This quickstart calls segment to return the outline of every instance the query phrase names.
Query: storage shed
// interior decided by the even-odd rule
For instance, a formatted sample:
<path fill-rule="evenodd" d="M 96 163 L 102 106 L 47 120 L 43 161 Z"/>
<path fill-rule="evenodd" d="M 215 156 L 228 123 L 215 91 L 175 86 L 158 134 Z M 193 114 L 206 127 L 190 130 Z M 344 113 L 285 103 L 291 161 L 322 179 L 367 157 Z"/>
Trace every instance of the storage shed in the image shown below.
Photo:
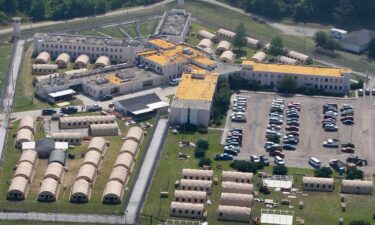
<path fill-rule="evenodd" d="M 34 171 L 34 165 L 29 162 L 21 162 L 20 165 L 19 163 L 15 172 L 14 177 L 22 176 L 30 181 L 31 181 L 32 176 Z"/>
<path fill-rule="evenodd" d="M 114 168 L 113 169 L 110 175 L 109 180 L 110 181 L 115 180 L 119 182 L 124 185 L 125 185 L 128 179 L 129 175 L 129 170 L 126 168 L 122 166 L 118 166 Z"/>
<path fill-rule="evenodd" d="M 95 137 L 93 138 L 92 138 L 88 146 L 87 150 L 89 151 L 93 150 L 97 151 L 102 154 L 103 154 L 106 147 L 106 140 L 104 138 L 100 137 Z"/>
<path fill-rule="evenodd" d="M 110 65 L 110 61 L 109 57 L 105 56 L 102 56 L 98 57 L 95 63 L 95 68 L 102 68 L 106 67 Z"/>
<path fill-rule="evenodd" d="M 251 208 L 253 204 L 254 199 L 253 195 L 246 194 L 230 193 L 221 193 L 220 202 L 219 204 L 221 205 L 236 206 L 243 207 L 247 207 Z"/>
<path fill-rule="evenodd" d="M 83 179 L 78 179 L 80 180 L 76 180 L 73 185 L 72 188 L 70 199 L 71 202 L 81 203 L 88 202 L 90 199 L 90 193 L 91 187 L 90 189 L 90 184 L 87 180 Z"/>
<path fill-rule="evenodd" d="M 79 180 L 83 179 L 89 182 L 89 183 L 93 183 L 95 179 L 97 171 L 96 167 L 90 164 L 84 164 L 81 166 L 76 178 L 76 181 Z"/>
<path fill-rule="evenodd" d="M 373 193 L 373 182 L 371 181 L 352 180 L 343 180 L 342 183 L 341 189 L 342 193 L 353 194 L 372 195 Z"/>
<path fill-rule="evenodd" d="M 247 46 L 255 49 L 259 49 L 261 46 L 261 44 L 259 40 L 249 37 L 246 37 L 246 42 Z"/>
<path fill-rule="evenodd" d="M 180 188 L 181 190 L 198 191 L 204 191 L 208 193 L 211 193 L 212 183 L 212 181 L 200 180 L 195 180 L 181 179 L 180 182 Z"/>
<path fill-rule="evenodd" d="M 132 139 L 128 139 L 126 140 L 125 140 L 121 147 L 120 151 L 120 155 L 121 154 L 126 152 L 130 154 L 134 157 L 136 156 L 139 148 L 138 148 L 139 146 L 137 142 Z"/>
<path fill-rule="evenodd" d="M 236 56 L 232 51 L 226 51 L 222 53 L 219 59 L 221 62 L 226 63 L 233 63 L 235 59 L 235 55 Z"/>
<path fill-rule="evenodd" d="M 64 171 L 64 166 L 57 162 L 51 162 L 53 163 L 48 164 L 46 171 L 44 175 L 43 179 L 53 179 L 57 181 L 60 184 L 63 177 Z"/>
<path fill-rule="evenodd" d="M 208 39 L 216 43 L 219 41 L 218 37 L 216 35 L 205 30 L 200 30 L 197 35 L 199 37 L 197 38 L 204 39 Z"/>
<path fill-rule="evenodd" d="M 205 203 L 207 199 L 207 192 L 203 191 L 189 191 L 179 190 L 175 190 L 174 199 L 174 201 L 178 202 L 197 203 L 205 204 Z"/>
<path fill-rule="evenodd" d="M 207 48 L 211 48 L 213 46 L 213 42 L 209 39 L 207 38 L 205 38 L 201 40 L 197 46 L 198 47 L 203 48 L 201 49 Z"/>
<path fill-rule="evenodd" d="M 18 163 L 19 164 L 23 162 L 28 162 L 33 165 L 35 165 L 36 162 L 38 158 L 37 153 L 35 150 L 24 150 L 21 155 L 19 160 Z"/>
<path fill-rule="evenodd" d="M 86 154 L 83 162 L 82 165 L 88 164 L 92 165 L 97 168 L 98 168 L 99 165 L 102 158 L 102 156 L 100 152 L 93 150 L 89 151 Z"/>
<path fill-rule="evenodd" d="M 30 129 L 26 129 L 25 128 L 18 130 L 18 131 L 15 142 L 15 147 L 17 148 L 21 148 L 23 142 L 31 142 L 33 139 L 33 133 Z"/>
<path fill-rule="evenodd" d="M 90 132 L 91 136 L 97 137 L 98 136 L 118 136 L 119 132 L 119 129 L 117 123 L 112 123 L 110 124 L 91 124 L 90 127 Z"/>
<path fill-rule="evenodd" d="M 123 184 L 115 180 L 112 180 L 108 182 L 104 190 L 103 197 L 102 199 L 103 203 L 112 204 L 120 204 L 122 200 L 123 196 L 123 188 L 124 188 Z"/>
<path fill-rule="evenodd" d="M 204 214 L 204 204 L 183 203 L 179 202 L 171 202 L 171 208 L 170 215 L 174 217 L 194 218 L 203 218 Z"/>
<path fill-rule="evenodd" d="M 117 157 L 116 163 L 115 161 L 114 167 L 116 167 L 120 166 L 124 167 L 129 170 L 129 173 L 132 169 L 134 161 L 134 157 L 130 154 L 126 152 L 121 154 Z"/>
<path fill-rule="evenodd" d="M 298 61 L 294 59 L 284 56 L 277 56 L 275 59 L 276 62 L 278 63 L 285 64 L 289 64 L 293 65 L 298 63 Z"/>
<path fill-rule="evenodd" d="M 248 194 L 253 194 L 254 189 L 252 184 L 240 183 L 225 181 L 226 182 L 222 182 L 222 193 L 231 193 Z"/>
<path fill-rule="evenodd" d="M 39 53 L 35 60 L 35 64 L 49 64 L 51 60 L 50 54 L 48 52 L 44 51 L 40 53 Z"/>
<path fill-rule="evenodd" d="M 56 180 L 52 178 L 47 178 L 43 180 L 42 179 L 41 185 L 39 190 L 37 200 L 43 202 L 51 202 L 56 201 L 58 193 L 59 186 L 59 182 Z"/>
<path fill-rule="evenodd" d="M 246 207 L 230 206 L 219 205 L 218 210 L 218 220 L 226 221 L 230 221 L 243 222 L 250 223 L 251 217 L 251 208 Z"/>
<path fill-rule="evenodd" d="M 50 134 L 50 136 L 54 141 L 59 142 L 68 142 L 70 146 L 71 145 L 77 145 L 75 146 L 81 145 L 81 140 L 82 134 L 78 132 L 77 133 L 73 132 L 54 132 Z"/>
<path fill-rule="evenodd" d="M 193 169 L 183 169 L 182 171 L 182 175 L 183 179 L 201 180 L 212 180 L 213 176 L 213 170 L 209 170 Z"/>
<path fill-rule="evenodd" d="M 266 53 L 265 53 L 261 51 L 257 52 L 249 59 L 256 62 L 261 62 L 265 61 L 266 57 L 267 57 Z"/>
<path fill-rule="evenodd" d="M 222 39 L 225 39 L 231 41 L 234 37 L 237 34 L 233 32 L 225 29 L 219 29 L 217 32 L 218 37 Z"/>
<path fill-rule="evenodd" d="M 140 143 L 142 139 L 143 135 L 143 130 L 141 128 L 134 126 L 136 127 L 131 127 L 128 132 L 125 138 L 125 140 L 132 139 L 137 142 Z"/>
<path fill-rule="evenodd" d="M 58 72 L 58 66 L 54 64 L 33 64 L 32 67 L 32 74 L 35 75 L 44 75 L 53 74 Z"/>
<path fill-rule="evenodd" d="M 301 63 L 305 64 L 309 64 L 312 63 L 312 58 L 310 56 L 294 51 L 290 51 L 288 52 L 287 52 L 286 56 L 290 58 L 294 59 L 300 62 Z"/>
<path fill-rule="evenodd" d="M 33 117 L 29 116 L 24 116 L 26 117 L 23 117 L 20 121 L 19 129 L 17 130 L 25 129 L 29 129 L 34 135 L 35 131 L 35 121 Z"/>
<path fill-rule="evenodd" d="M 60 129 L 70 129 L 85 128 L 89 128 L 90 123 L 91 124 L 106 124 L 115 123 L 115 116 L 111 115 L 106 115 L 102 116 L 87 116 L 67 117 L 60 117 L 59 125 Z"/>
<path fill-rule="evenodd" d="M 27 195 L 27 194 L 29 187 L 29 180 L 21 176 L 17 176 L 19 177 L 14 177 L 11 181 L 7 194 L 7 199 L 10 200 L 24 200 Z"/>
<path fill-rule="evenodd" d="M 241 183 L 252 183 L 253 175 L 253 173 L 240 172 L 234 171 L 223 171 L 222 174 L 222 180 L 223 182 L 227 181 Z"/>
<path fill-rule="evenodd" d="M 220 54 L 219 55 L 226 51 L 229 51 L 231 46 L 231 44 L 227 41 L 223 40 L 221 41 L 220 41 L 216 48 L 216 54 Z"/>
<path fill-rule="evenodd" d="M 50 164 L 54 162 L 59 163 L 63 166 L 65 166 L 66 162 L 66 160 L 67 152 L 64 150 L 56 149 L 52 151 L 51 151 L 50 155 L 48 159 L 48 163 Z"/>
<path fill-rule="evenodd" d="M 69 54 L 65 53 L 61 53 L 56 59 L 55 62 L 58 66 L 59 69 L 67 68 L 69 64 L 70 60 L 70 58 Z"/>
<path fill-rule="evenodd" d="M 89 57 L 87 55 L 83 54 L 83 55 L 78 56 L 76 60 L 75 61 L 73 68 L 76 69 L 88 68 L 86 67 L 89 65 L 90 61 Z"/>
<path fill-rule="evenodd" d="M 334 179 L 332 178 L 326 178 L 312 177 L 308 177 L 304 176 L 302 182 L 302 189 L 308 191 L 317 191 L 332 192 L 334 189 Z"/>

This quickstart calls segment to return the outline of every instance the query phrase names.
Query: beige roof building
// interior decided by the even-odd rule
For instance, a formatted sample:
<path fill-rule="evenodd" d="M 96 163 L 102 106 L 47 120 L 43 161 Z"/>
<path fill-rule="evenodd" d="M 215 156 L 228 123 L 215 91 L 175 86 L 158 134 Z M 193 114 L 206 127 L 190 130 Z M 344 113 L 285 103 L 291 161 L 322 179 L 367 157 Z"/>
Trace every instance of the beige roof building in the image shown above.
<path fill-rule="evenodd" d="M 227 221 L 232 221 L 241 222 L 250 223 L 251 212 L 251 208 L 246 207 L 230 206 L 219 205 L 218 210 L 218 220 Z"/>
<path fill-rule="evenodd" d="M 87 150 L 90 151 L 92 150 L 97 151 L 102 154 L 103 154 L 107 144 L 105 139 L 101 137 L 95 137 L 91 139 L 89 144 Z"/>
<path fill-rule="evenodd" d="M 52 178 L 45 178 L 41 183 L 41 185 L 38 194 L 38 201 L 49 202 L 56 201 L 58 193 L 59 186 L 59 182 L 56 180 Z"/>
<path fill-rule="evenodd" d="M 233 32 L 225 29 L 219 29 L 217 32 L 217 34 L 219 37 L 220 38 L 228 40 L 232 40 L 236 34 L 236 33 Z"/>
<path fill-rule="evenodd" d="M 117 157 L 116 163 L 115 161 L 114 167 L 116 167 L 121 166 L 126 168 L 130 172 L 132 169 L 134 161 L 134 157 L 130 154 L 126 152 L 121 154 Z"/>
<path fill-rule="evenodd" d="M 267 56 L 266 53 L 263 52 L 263 51 L 259 51 L 257 52 L 249 59 L 256 62 L 261 62 L 265 61 Z"/>
<path fill-rule="evenodd" d="M 223 182 L 226 181 L 241 183 L 252 183 L 253 175 L 253 173 L 240 172 L 234 171 L 223 171 L 222 176 L 222 180 Z"/>
<path fill-rule="evenodd" d="M 304 176 L 302 182 L 302 186 L 303 190 L 314 191 L 321 191 L 330 192 L 334 190 L 334 179 L 332 178 L 326 178 L 312 177 L 308 177 Z"/>
<path fill-rule="evenodd" d="M 209 170 L 193 169 L 183 169 L 182 172 L 182 178 L 184 179 L 201 180 L 212 180 L 213 176 L 213 170 Z"/>
<path fill-rule="evenodd" d="M 34 150 L 24 150 L 21 155 L 19 160 L 18 163 L 19 164 L 23 162 L 28 162 L 33 165 L 35 165 L 36 162 L 38 158 L 38 155 L 36 151 Z"/>
<path fill-rule="evenodd" d="M 206 38 L 205 38 L 201 40 L 197 46 L 203 49 L 206 48 L 212 48 L 213 44 L 213 43 L 210 39 Z"/>
<path fill-rule="evenodd" d="M 217 36 L 216 35 L 205 30 L 200 30 L 197 35 L 199 37 L 197 38 L 204 39 L 208 39 L 214 42 L 217 42 L 219 40 Z"/>
<path fill-rule="evenodd" d="M 214 54 L 214 50 L 211 48 L 204 48 L 203 51 L 210 55 L 213 55 Z"/>
<path fill-rule="evenodd" d="M 230 42 L 223 40 L 221 41 L 220 41 L 216 48 L 216 52 L 217 54 L 221 54 L 226 51 L 229 51 L 231 46 Z"/>
<path fill-rule="evenodd" d="M 78 56 L 76 60 L 75 61 L 73 68 L 76 69 L 87 68 L 88 64 L 89 66 L 90 60 L 88 56 L 83 54 L 83 55 Z"/>
<path fill-rule="evenodd" d="M 115 116 L 111 115 L 100 115 L 96 116 L 82 116 L 62 117 L 60 118 L 59 125 L 61 129 L 68 129 L 85 128 L 89 128 L 90 123 L 91 124 L 104 124 L 115 123 Z"/>
<path fill-rule="evenodd" d="M 24 200 L 27 195 L 27 194 L 29 187 L 29 180 L 22 176 L 17 176 L 12 179 L 7 194 L 7 199 L 10 200 Z"/>
<path fill-rule="evenodd" d="M 119 204 L 122 200 L 124 191 L 123 190 L 124 187 L 122 183 L 121 183 L 116 180 L 112 180 L 108 182 L 104 190 L 103 196 L 102 199 L 103 203 Z"/>
<path fill-rule="evenodd" d="M 124 141 L 120 150 L 120 154 L 127 152 L 133 156 L 134 157 L 136 156 L 139 148 L 137 147 L 139 147 L 138 142 L 137 142 L 132 139 L 128 139 Z"/>
<path fill-rule="evenodd" d="M 42 52 L 37 56 L 35 60 L 35 64 L 49 64 L 51 60 L 50 54 L 49 53 L 44 51 L 45 52 Z"/>
<path fill-rule="evenodd" d="M 253 204 L 254 199 L 253 195 L 246 194 L 228 193 L 221 193 L 220 202 L 219 204 L 221 205 L 236 206 L 243 207 L 247 207 L 251 208 Z"/>
<path fill-rule="evenodd" d="M 48 165 L 43 179 L 46 179 L 51 178 L 55 180 L 59 183 L 61 183 L 62 178 L 64 173 L 64 169 L 63 165 L 57 162 L 53 162 L 49 164 Z"/>
<path fill-rule="evenodd" d="M 129 175 L 129 170 L 122 166 L 118 166 L 114 168 L 113 169 L 110 175 L 109 180 L 110 181 L 115 180 L 119 182 L 123 185 L 125 185 L 128 179 Z"/>
<path fill-rule="evenodd" d="M 32 67 L 32 74 L 37 75 L 44 75 L 53 74 L 58 72 L 58 66 L 54 64 L 33 64 Z"/>
<path fill-rule="evenodd" d="M 100 162 L 102 158 L 102 156 L 100 152 L 93 150 L 91 150 L 86 153 L 83 163 L 81 164 L 83 165 L 88 164 L 92 165 L 97 168 L 99 167 Z"/>
<path fill-rule="evenodd" d="M 205 203 L 207 199 L 207 192 L 203 191 L 189 191 L 179 190 L 175 190 L 174 196 L 174 200 L 172 201 L 179 202 L 198 203 L 205 204 Z"/>
<path fill-rule="evenodd" d="M 342 182 L 341 191 L 342 193 L 353 194 L 372 195 L 373 193 L 373 181 L 352 180 L 351 180 L 343 180 Z"/>
<path fill-rule="evenodd" d="M 33 117 L 29 116 L 24 116 L 26 117 L 23 117 L 20 121 L 19 129 L 17 130 L 25 129 L 29 129 L 34 135 L 35 131 L 35 121 Z"/>
<path fill-rule="evenodd" d="M 119 129 L 117 123 L 115 122 L 116 123 L 106 124 L 91 124 L 90 127 L 90 132 L 91 136 L 117 136 L 119 133 Z"/>
<path fill-rule="evenodd" d="M 212 183 L 212 181 L 202 180 L 195 180 L 181 179 L 180 182 L 180 188 L 181 190 L 196 191 L 204 191 L 210 193 L 211 193 Z"/>
<path fill-rule="evenodd" d="M 62 53 L 56 58 L 55 63 L 59 66 L 57 67 L 61 69 L 63 68 L 67 68 L 68 65 L 70 61 L 70 57 L 69 54 L 65 53 Z"/>
<path fill-rule="evenodd" d="M 140 143 L 141 139 L 142 141 L 143 134 L 143 130 L 141 128 L 134 126 L 135 127 L 131 127 L 128 132 L 126 136 L 125 140 L 130 139 L 132 139 L 137 142 Z"/>
<path fill-rule="evenodd" d="M 278 63 L 285 64 L 289 64 L 293 65 L 298 63 L 298 61 L 294 59 L 284 56 L 277 56 L 275 59 L 276 62 Z"/>
<path fill-rule="evenodd" d="M 294 51 L 288 51 L 286 55 L 287 57 L 297 60 L 302 63 L 310 63 L 312 62 L 312 58 L 310 56 Z"/>
<path fill-rule="evenodd" d="M 261 47 L 261 44 L 259 40 L 249 37 L 246 37 L 246 43 L 248 47 L 249 45 L 249 47 L 257 49 Z"/>
<path fill-rule="evenodd" d="M 16 170 L 14 176 L 15 177 L 21 176 L 31 181 L 31 180 L 33 173 L 34 169 L 34 165 L 29 162 L 24 162 L 26 161 L 19 163 Z"/>
<path fill-rule="evenodd" d="M 99 67 L 103 68 L 110 65 L 110 61 L 109 57 L 105 56 L 102 56 L 98 57 L 95 63 L 95 67 L 97 68 L 101 68 Z"/>
<path fill-rule="evenodd" d="M 222 182 L 222 193 L 231 193 L 248 194 L 253 194 L 254 189 L 252 184 L 243 183 L 239 183 L 226 181 L 224 182 Z"/>
<path fill-rule="evenodd" d="M 83 136 L 81 133 L 77 132 L 52 132 L 50 135 L 51 138 L 58 142 L 68 142 L 70 146 L 71 145 L 81 145 L 81 137 Z"/>
<path fill-rule="evenodd" d="M 16 148 L 21 148 L 23 142 L 29 142 L 33 140 L 33 134 L 31 130 L 23 128 L 24 129 L 20 129 L 17 134 L 15 144 Z"/>
<path fill-rule="evenodd" d="M 81 180 L 83 179 L 89 182 L 90 183 L 94 183 L 94 182 L 96 175 L 97 171 L 96 167 L 90 164 L 84 164 L 81 166 L 76 178 L 76 182 L 77 180 Z"/>
<path fill-rule="evenodd" d="M 91 187 L 90 189 L 90 184 L 87 180 L 83 179 L 78 179 L 80 180 L 76 180 L 73 185 L 72 188 L 70 199 L 71 202 L 79 202 L 83 203 L 84 202 L 88 202 L 90 199 L 90 193 Z"/>
<path fill-rule="evenodd" d="M 204 204 L 183 203 L 179 202 L 171 202 L 171 207 L 170 215 L 174 217 L 194 218 L 202 218 L 204 215 Z"/>
<path fill-rule="evenodd" d="M 221 62 L 226 63 L 234 63 L 236 55 L 231 51 L 226 51 L 222 53 L 219 59 Z"/>

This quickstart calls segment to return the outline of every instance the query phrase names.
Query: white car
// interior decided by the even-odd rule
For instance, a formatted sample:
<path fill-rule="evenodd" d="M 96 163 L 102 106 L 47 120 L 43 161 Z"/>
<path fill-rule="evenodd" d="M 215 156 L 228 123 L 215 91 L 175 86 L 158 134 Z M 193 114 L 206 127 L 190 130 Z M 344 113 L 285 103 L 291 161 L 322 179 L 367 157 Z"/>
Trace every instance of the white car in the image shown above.
<path fill-rule="evenodd" d="M 255 163 L 259 163 L 260 161 L 259 157 L 255 155 L 251 155 L 250 158 L 251 162 Z"/>

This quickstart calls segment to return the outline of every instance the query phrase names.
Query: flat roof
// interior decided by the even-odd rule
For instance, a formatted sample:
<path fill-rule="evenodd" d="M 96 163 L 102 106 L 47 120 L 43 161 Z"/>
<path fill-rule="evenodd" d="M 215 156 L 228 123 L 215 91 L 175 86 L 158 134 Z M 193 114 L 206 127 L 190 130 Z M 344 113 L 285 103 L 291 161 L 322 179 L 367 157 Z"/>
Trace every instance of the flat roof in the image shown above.
<path fill-rule="evenodd" d="M 174 43 L 167 41 L 163 39 L 152 39 L 148 41 L 150 43 L 154 45 L 159 47 L 160 48 L 165 50 L 166 49 L 174 48 L 176 45 Z"/>
<path fill-rule="evenodd" d="M 288 74 L 305 75 L 321 76 L 332 77 L 342 77 L 343 72 L 344 73 L 351 73 L 351 69 L 347 68 L 333 68 L 319 67 L 307 66 L 295 65 L 279 64 L 275 64 L 257 63 L 253 61 L 252 61 L 247 60 L 243 61 L 242 65 L 252 65 L 253 67 L 253 71 L 263 72 L 282 73 Z"/>
<path fill-rule="evenodd" d="M 183 100 L 197 100 L 212 101 L 213 97 L 215 91 L 218 78 L 218 74 L 216 73 L 199 74 L 199 78 L 194 76 L 194 74 L 184 73 L 181 78 L 179 85 L 176 92 L 176 99 Z"/>
<path fill-rule="evenodd" d="M 73 94 L 77 93 L 75 91 L 71 89 L 69 89 L 65 90 L 56 92 L 49 93 L 49 96 L 53 98 L 59 97 L 67 95 Z"/>
<path fill-rule="evenodd" d="M 198 63 L 209 66 L 212 65 L 216 64 L 216 62 L 206 57 L 201 56 L 201 57 L 194 58 L 194 62 L 195 61 Z"/>
<path fill-rule="evenodd" d="M 143 114 L 144 113 L 151 112 L 158 109 L 169 106 L 170 105 L 166 103 L 161 100 L 155 93 L 150 93 L 152 94 L 143 95 L 132 98 L 122 100 L 115 102 L 115 105 L 119 106 L 123 109 L 135 115 Z"/>

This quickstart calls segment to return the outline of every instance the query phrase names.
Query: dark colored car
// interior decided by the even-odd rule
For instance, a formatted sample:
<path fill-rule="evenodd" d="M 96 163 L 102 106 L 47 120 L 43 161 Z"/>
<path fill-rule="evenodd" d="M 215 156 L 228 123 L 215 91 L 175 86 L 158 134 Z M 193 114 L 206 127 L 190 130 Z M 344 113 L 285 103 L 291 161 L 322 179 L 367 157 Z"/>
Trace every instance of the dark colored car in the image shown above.
<path fill-rule="evenodd" d="M 290 127 L 286 127 L 285 130 L 288 131 L 293 131 L 298 132 L 299 131 L 299 127 L 295 126 L 288 126 Z"/>
<path fill-rule="evenodd" d="M 269 160 L 267 156 L 263 155 L 259 157 L 260 159 L 260 161 L 263 165 L 268 166 L 269 166 L 270 162 L 269 164 Z"/>
<path fill-rule="evenodd" d="M 294 146 L 289 144 L 285 144 L 284 146 L 283 144 L 283 149 L 288 150 L 296 150 L 296 146 L 295 148 Z"/>
<path fill-rule="evenodd" d="M 352 120 L 345 120 L 341 122 L 345 125 L 354 125 L 354 121 Z"/>
<path fill-rule="evenodd" d="M 279 151 L 270 151 L 269 154 L 269 156 L 273 157 L 278 156 L 282 158 L 286 157 L 285 156 L 285 154 L 283 152 Z"/>
<path fill-rule="evenodd" d="M 41 114 L 45 116 L 49 115 L 53 115 L 53 114 L 57 113 L 57 111 L 53 109 L 43 109 L 41 113 Z"/>
<path fill-rule="evenodd" d="M 113 96 L 111 95 L 101 95 L 100 97 L 99 95 L 99 100 L 102 101 L 112 100 L 113 98 Z"/>
<path fill-rule="evenodd" d="M 66 114 L 73 114 L 78 112 L 78 108 L 71 106 L 67 107 L 64 107 L 60 109 L 61 113 Z"/>

